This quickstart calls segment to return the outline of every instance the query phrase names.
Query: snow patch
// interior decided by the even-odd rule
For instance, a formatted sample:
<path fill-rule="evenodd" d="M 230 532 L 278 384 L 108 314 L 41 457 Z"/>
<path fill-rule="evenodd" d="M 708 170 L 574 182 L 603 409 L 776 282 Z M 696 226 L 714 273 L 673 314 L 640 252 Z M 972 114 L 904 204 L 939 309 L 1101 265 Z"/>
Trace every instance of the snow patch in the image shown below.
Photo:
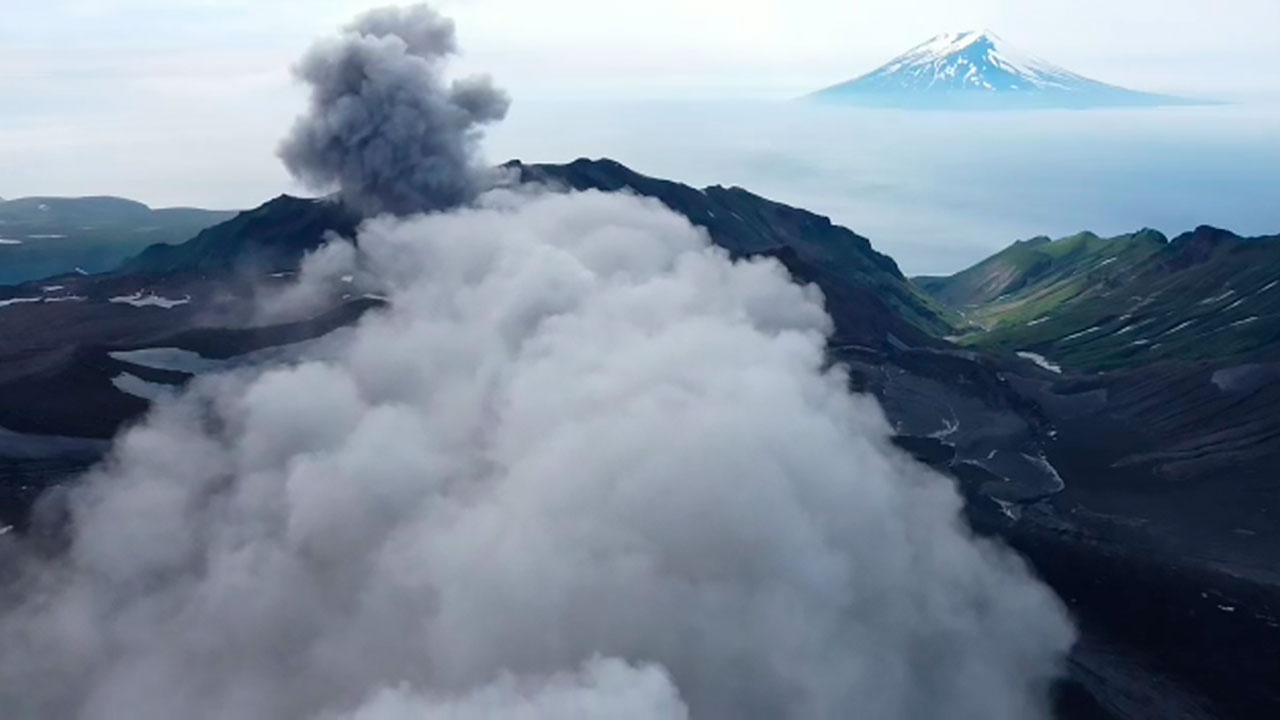
<path fill-rule="evenodd" d="M 1239 393 L 1253 391 L 1272 380 L 1271 374 L 1265 365 L 1247 364 L 1216 370 L 1209 380 L 1219 391 L 1230 393 Z M 1235 532 L 1248 534 L 1249 532 L 1238 528 Z"/>
<path fill-rule="evenodd" d="M 1231 327 L 1238 327 L 1252 323 L 1260 319 L 1259 316 L 1252 316 L 1242 320 L 1231 323 Z"/>
<path fill-rule="evenodd" d="M 960 428 L 959 420 L 955 418 L 949 420 L 945 418 L 942 420 L 944 428 L 931 434 L 927 437 L 938 440 L 942 440 L 956 433 Z"/>
<path fill-rule="evenodd" d="M 110 352 L 110 357 L 130 364 L 153 369 L 194 374 L 216 371 L 228 365 L 226 360 L 208 359 L 194 352 L 173 347 L 162 347 L 160 348 L 147 348 L 135 350 Z"/>
<path fill-rule="evenodd" d="M 1016 504 L 996 498 L 991 498 L 992 501 L 998 505 L 1002 513 L 1012 520 L 1015 521 L 1019 520 L 1021 515 L 1021 507 Z"/>
<path fill-rule="evenodd" d="M 1237 291 L 1233 290 L 1229 290 L 1220 295 L 1208 298 L 1204 300 L 1200 301 L 1199 305 L 1212 305 L 1227 299 L 1235 295 Z"/>
<path fill-rule="evenodd" d="M 247 365 L 264 365 L 268 363 L 283 363 L 305 354 L 314 357 L 325 356 L 327 344 L 349 332 L 348 327 L 320 337 L 287 344 L 268 346 L 226 359 L 207 358 L 195 352 L 175 347 L 160 347 L 110 352 L 108 356 L 123 362 L 147 368 L 197 375 L 228 370 Z"/>
<path fill-rule="evenodd" d="M 1061 340 L 1064 342 L 1080 338 L 1099 331 L 1103 328 L 1099 326 L 1094 326 L 1065 337 Z"/>
<path fill-rule="evenodd" d="M 21 297 L 17 298 L 13 298 L 4 300 L 0 300 L 0 308 L 7 307 L 12 305 L 28 303 L 35 303 L 40 302 L 45 298 L 41 297 Z"/>
<path fill-rule="evenodd" d="M 1050 361 L 1043 356 L 1029 351 L 1017 351 L 1017 356 L 1032 362 L 1044 369 L 1061 375 L 1063 371 L 1060 365 Z"/>
<path fill-rule="evenodd" d="M 1027 327 L 1033 327 L 1047 322 L 1051 319 L 1048 315 L 1035 320 L 1031 321 L 1026 324 Z"/>
<path fill-rule="evenodd" d="M 22 245 L 24 241 L 14 239 L 0 238 L 0 245 Z"/>
<path fill-rule="evenodd" d="M 901 55 L 870 75 L 881 77 L 899 75 L 904 87 L 922 83 L 929 85 L 946 84 L 958 76 L 963 78 L 962 84 L 994 91 L 998 90 L 991 80 L 1005 73 L 1014 77 L 998 81 L 1008 89 L 1037 88 L 1066 88 L 1090 81 L 1055 65 L 1012 48 L 1001 38 L 989 31 L 968 31 L 939 35 Z M 987 71 L 997 74 L 988 78 Z"/>
<path fill-rule="evenodd" d="M 1024 453 L 1023 457 L 1047 474 L 1056 486 L 1052 492 L 1059 492 L 1065 488 L 1065 483 L 1056 469 L 1047 459 L 1042 453 L 1032 456 Z"/>
<path fill-rule="evenodd" d="M 57 296 L 53 297 L 39 296 L 34 297 L 22 297 L 0 300 L 0 308 L 21 304 L 42 303 L 82 302 L 88 299 L 84 296 Z"/>
<path fill-rule="evenodd" d="M 111 384 L 122 392 L 137 397 L 153 402 L 157 402 L 175 394 L 177 388 L 165 384 L 150 382 L 129 373 L 122 373 L 112 378 Z"/>
<path fill-rule="evenodd" d="M 29 240 L 30 239 L 62 239 L 68 237 L 63 234 L 32 234 L 27 236 Z"/>
<path fill-rule="evenodd" d="M 189 295 L 177 300 L 163 297 L 147 292 L 140 291 L 130 295 L 113 297 L 108 300 L 112 303 L 126 304 L 136 307 L 159 307 L 165 309 L 169 309 L 190 303 L 191 299 Z"/>

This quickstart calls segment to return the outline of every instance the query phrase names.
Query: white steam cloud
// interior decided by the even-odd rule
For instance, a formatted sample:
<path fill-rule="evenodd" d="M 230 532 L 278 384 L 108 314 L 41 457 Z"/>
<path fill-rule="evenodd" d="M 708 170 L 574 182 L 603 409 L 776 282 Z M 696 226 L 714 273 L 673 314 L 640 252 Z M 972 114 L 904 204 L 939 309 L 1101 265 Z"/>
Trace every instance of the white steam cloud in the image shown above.
<path fill-rule="evenodd" d="M 623 195 L 493 191 L 469 208 L 434 215 L 369 220 L 359 233 L 359 252 L 330 252 L 323 271 L 345 256 L 380 283 L 391 304 L 306 361 L 204 380 L 119 438 L 112 457 L 73 492 L 71 549 L 58 561 L 32 562 L 4 597 L 0 620 L 0 707 L 7 718 L 170 720 L 489 718 L 729 719 L 862 717 L 892 720 L 1023 720 L 1045 716 L 1046 691 L 1073 636 L 1058 601 L 1004 548 L 973 537 L 958 516 L 961 502 L 949 481 L 891 449 L 888 426 L 874 400 L 847 392 L 844 371 L 824 364 L 825 337 L 831 325 L 815 289 L 797 286 L 774 260 L 733 262 L 683 218 L 652 202 Z"/>

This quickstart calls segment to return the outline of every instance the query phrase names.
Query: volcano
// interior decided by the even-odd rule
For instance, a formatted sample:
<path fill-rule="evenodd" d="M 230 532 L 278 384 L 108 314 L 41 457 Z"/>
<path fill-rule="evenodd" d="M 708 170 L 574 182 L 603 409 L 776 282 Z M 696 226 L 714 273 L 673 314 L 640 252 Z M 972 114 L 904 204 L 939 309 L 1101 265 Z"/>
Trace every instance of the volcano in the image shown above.
<path fill-rule="evenodd" d="M 1199 101 L 1132 90 L 1088 78 L 1020 51 L 990 31 L 970 31 L 939 35 L 897 57 L 870 73 L 812 94 L 809 99 L 852 105 L 927 109 L 985 109 L 1135 107 L 1205 104 Z"/>

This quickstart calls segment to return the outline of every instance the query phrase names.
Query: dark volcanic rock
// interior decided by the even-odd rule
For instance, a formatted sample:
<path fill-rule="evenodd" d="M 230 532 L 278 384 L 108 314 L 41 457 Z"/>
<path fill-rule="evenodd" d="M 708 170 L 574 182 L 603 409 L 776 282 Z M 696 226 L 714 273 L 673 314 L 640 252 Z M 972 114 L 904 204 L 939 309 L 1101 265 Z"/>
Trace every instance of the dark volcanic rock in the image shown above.
<path fill-rule="evenodd" d="M 160 274 L 182 272 L 225 273 L 230 271 L 275 272 L 295 269 L 305 253 L 323 244 L 332 233 L 349 237 L 353 235 L 360 218 L 340 203 L 323 200 L 304 199 L 283 195 L 257 208 L 241 213 L 229 221 L 204 230 L 191 240 L 178 245 L 153 245 L 131 260 L 123 264 L 117 272 L 121 274 Z"/>
<path fill-rule="evenodd" d="M 867 239 L 832 223 L 828 218 L 766 199 L 739 188 L 712 187 L 701 189 L 641 175 L 612 160 L 581 160 L 565 165 L 527 165 L 516 162 L 507 165 L 521 180 L 577 190 L 626 191 L 657 199 L 705 229 L 713 241 L 736 257 L 775 256 L 801 281 L 815 283 L 823 290 L 836 321 L 838 342 L 886 346 L 890 337 L 910 345 L 939 345 L 934 336 L 947 334 L 952 328 L 946 312 L 908 282 L 892 259 L 875 251 Z M 182 273 L 221 276 L 247 271 L 251 274 L 295 269 L 304 254 L 322 244 L 334 233 L 351 238 L 361 218 L 339 203 L 282 196 L 209 229 L 182 245 L 156 245 L 123 265 L 117 273 L 125 276 Z"/>
<path fill-rule="evenodd" d="M 892 259 L 873 250 L 869 240 L 831 222 L 828 218 L 762 198 L 743 189 L 714 186 L 703 189 L 641 175 L 614 161 L 580 159 L 566 165 L 527 165 L 515 161 L 507 164 L 524 182 L 540 182 L 575 190 L 628 191 L 657 200 L 706 229 L 712 241 L 737 257 L 769 255 L 778 258 L 800 281 L 816 283 L 825 294 L 837 327 L 837 343 L 859 343 L 882 347 L 890 334 L 911 344 L 939 344 L 931 335 L 946 335 L 952 326 L 942 310 L 908 282 Z"/>
<path fill-rule="evenodd" d="M 1171 255 L 1166 262 L 1172 270 L 1182 270 L 1207 261 L 1221 248 L 1242 240 L 1242 238 L 1229 231 L 1209 226 L 1201 225 L 1191 232 L 1176 236 L 1169 244 Z"/>
<path fill-rule="evenodd" d="M 0 352 L 0 398 L 0 427 L 19 433 L 103 439 L 112 438 L 123 425 L 140 417 L 149 407 L 148 401 L 117 389 L 112 380 L 126 372 L 147 381 L 178 385 L 184 379 L 167 372 L 120 362 L 110 353 L 141 348 L 170 348 L 188 351 L 210 359 L 227 359 L 265 348 L 288 345 L 319 337 L 358 320 L 366 311 L 383 303 L 377 299 L 354 299 L 310 320 L 269 326 L 223 327 L 191 327 L 189 316 L 153 317 L 149 332 L 105 332 L 80 344 L 60 345 L 55 334 L 50 336 L 50 346 L 29 348 L 20 358 Z M 143 313 L 117 310 L 117 314 L 139 315 Z M 70 314 L 62 307 L 64 319 Z"/>
<path fill-rule="evenodd" d="M 1251 718 L 1275 716 L 1280 710 L 1280 493 L 1276 483 L 1280 457 L 1279 371 L 1259 366 L 1216 369 L 1209 363 L 1159 363 L 1144 368 L 1060 383 L 1009 375 L 1019 393 L 1040 406 L 1055 430 L 1047 455 L 1067 481 L 1063 491 L 1027 509 L 1012 523 L 970 512 L 974 525 L 1002 535 L 1024 553 L 1070 606 L 1084 630 L 1087 647 L 1108 649 L 1078 657 L 1083 678 L 1123 717 Z M 1144 693 L 1154 698 L 1145 707 L 1164 707 L 1179 698 L 1176 712 L 1142 710 Z M 1108 669 L 1125 657 L 1123 678 Z"/>

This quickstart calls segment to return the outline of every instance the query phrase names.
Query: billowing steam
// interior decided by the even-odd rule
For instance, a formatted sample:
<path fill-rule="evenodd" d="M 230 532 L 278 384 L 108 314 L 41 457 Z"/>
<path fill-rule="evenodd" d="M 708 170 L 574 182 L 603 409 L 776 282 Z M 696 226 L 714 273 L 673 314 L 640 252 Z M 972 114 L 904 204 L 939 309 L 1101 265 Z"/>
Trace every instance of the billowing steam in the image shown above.
<path fill-rule="evenodd" d="M 989 719 L 1033 719 L 1070 634 L 1055 600 L 1009 554 L 971 537 L 956 515 L 960 502 L 949 482 L 890 450 L 889 429 L 873 399 L 848 394 L 842 371 L 822 369 L 827 318 L 815 293 L 794 284 L 774 261 L 732 262 L 683 219 L 653 203 L 619 195 L 514 195 L 487 195 L 482 207 L 405 220 L 372 220 L 359 236 L 364 270 L 385 281 L 392 308 L 362 324 L 327 357 L 205 383 L 120 439 L 112 461 L 91 475 L 75 499 L 75 547 L 0 624 L 0 705 L 23 717 L 141 718 L 516 717 L 678 718 L 810 718 L 840 717 Z"/>
<path fill-rule="evenodd" d="M 797 286 L 774 260 L 732 261 L 684 218 L 635 196 L 491 190 L 462 210 L 365 222 L 355 250 L 328 251 L 303 274 L 333 274 L 344 261 L 388 296 L 391 304 L 299 362 L 203 380 L 118 439 L 113 455 L 73 493 L 71 548 L 56 564 L 32 562 L 0 616 L 0 705 L 6 717 L 157 720 L 595 718 L 614 720 L 862 717 L 892 720 L 1021 720 L 1045 716 L 1045 691 L 1072 637 L 1059 603 L 1009 551 L 972 536 L 958 516 L 961 501 L 948 481 L 892 449 L 889 428 L 873 398 L 849 394 L 845 373 L 824 363 L 829 321 L 816 290 Z M 450 36 L 433 14 L 372 14 L 359 24 L 368 31 L 425 17 L 405 52 Z M 358 183 L 362 196 L 393 208 L 411 197 Z M 364 148 L 350 144 L 332 157 L 337 166 L 367 161 Z M 402 110 L 376 99 L 354 114 Z M 354 45 L 390 43 L 387 36 L 361 35 Z"/>
<path fill-rule="evenodd" d="M 297 76 L 311 87 L 310 112 L 300 118 L 278 151 L 288 170 L 315 190 L 340 189 L 345 200 L 363 211 L 401 214 L 449 207 L 471 200 L 488 185 L 491 173 L 477 157 L 480 125 L 504 118 L 510 99 L 484 76 L 446 82 L 442 75 L 444 62 L 457 51 L 454 24 L 423 4 L 405 8 L 385 8 L 369 12 L 348 26 L 340 38 L 321 41 L 313 46 L 294 69 Z"/>

